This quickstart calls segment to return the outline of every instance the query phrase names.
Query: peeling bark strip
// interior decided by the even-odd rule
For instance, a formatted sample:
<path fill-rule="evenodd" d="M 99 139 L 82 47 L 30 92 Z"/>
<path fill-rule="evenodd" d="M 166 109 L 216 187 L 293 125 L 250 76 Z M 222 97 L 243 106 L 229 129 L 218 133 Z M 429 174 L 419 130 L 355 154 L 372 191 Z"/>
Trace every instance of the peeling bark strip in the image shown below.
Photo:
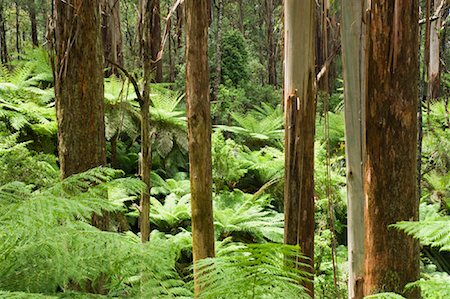
<path fill-rule="evenodd" d="M 101 41 L 99 5 L 98 0 L 53 0 L 54 6 L 56 53 L 56 61 L 54 73 L 56 104 L 58 127 L 58 139 L 59 159 L 62 179 L 75 174 L 106 163 L 105 144 L 104 103 L 103 70 L 103 61 Z"/>
<path fill-rule="evenodd" d="M 364 298 L 363 289 L 364 265 L 364 212 L 363 171 L 363 160 L 364 108 L 366 93 L 366 66 L 365 39 L 363 19 L 365 12 L 364 0 L 342 0 L 342 57 L 343 63 L 345 106 L 345 122 L 347 181 L 348 223 L 348 246 L 349 266 L 348 299 L 360 299 Z"/>
<path fill-rule="evenodd" d="M 286 0 L 284 13 L 285 21 L 285 43 L 284 47 L 285 55 L 285 97 L 285 188 L 284 192 L 285 212 L 285 233 L 284 240 L 286 244 L 300 245 L 303 255 L 309 259 L 305 262 L 311 266 L 306 271 L 313 274 L 314 256 L 314 153 L 315 115 L 316 106 L 314 85 L 315 81 L 314 15 L 315 0 Z M 304 284 L 312 298 L 315 295 L 312 281 Z"/>
<path fill-rule="evenodd" d="M 192 217 L 193 258 L 194 263 L 199 260 L 214 256 L 214 233 L 212 203 L 212 172 L 211 149 L 211 124 L 209 92 L 208 47 L 208 35 L 209 15 L 208 6 L 209 0 L 185 0 L 186 18 L 186 90 L 188 121 L 191 199 Z M 197 280 L 197 270 L 194 265 L 194 286 L 195 298 L 199 296 L 201 290 Z"/>
<path fill-rule="evenodd" d="M 404 234 L 388 228 L 388 226 L 399 221 L 418 220 L 418 201 L 416 191 L 416 157 L 418 78 L 418 0 L 371 0 L 370 17 L 367 34 L 368 42 L 368 80 L 366 106 L 366 129 L 364 186 L 365 198 L 365 270 L 364 287 L 365 295 L 386 291 L 402 293 L 406 284 L 419 279 L 419 252 L 417 242 Z M 405 294 L 408 298 L 419 298 L 418 291 Z M 401 251 L 402 258 L 398 258 Z"/>

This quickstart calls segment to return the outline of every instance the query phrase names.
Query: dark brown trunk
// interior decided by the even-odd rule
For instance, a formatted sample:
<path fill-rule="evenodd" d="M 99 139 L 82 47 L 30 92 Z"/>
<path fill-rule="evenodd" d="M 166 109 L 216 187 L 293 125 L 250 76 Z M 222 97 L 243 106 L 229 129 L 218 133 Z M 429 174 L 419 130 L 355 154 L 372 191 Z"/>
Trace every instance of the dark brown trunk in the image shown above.
<path fill-rule="evenodd" d="M 20 10 L 18 2 L 15 2 L 15 41 L 16 51 L 18 55 L 20 52 Z M 20 58 L 20 56 L 17 57 Z"/>
<path fill-rule="evenodd" d="M 150 179 L 151 165 L 151 156 L 150 127 L 150 85 L 153 71 L 152 64 L 152 54 L 151 50 L 152 42 L 151 36 L 152 28 L 151 22 L 152 10 L 152 0 L 140 0 L 139 4 L 140 18 L 139 22 L 141 35 L 140 38 L 140 51 L 143 68 L 143 81 L 142 102 L 140 103 L 141 113 L 141 158 L 140 162 L 141 178 L 146 186 L 141 195 L 140 208 L 140 217 L 139 221 L 141 234 L 141 242 L 148 242 L 150 238 L 150 191 L 151 183 Z"/>
<path fill-rule="evenodd" d="M 8 55 L 6 37 L 6 33 L 5 20 L 3 15 L 4 11 L 3 3 L 1 1 L 0 3 L 0 55 L 1 63 L 5 64 L 6 63 L 8 62 Z"/>
<path fill-rule="evenodd" d="M 244 25 L 244 5 L 243 0 L 238 0 L 239 12 L 239 29 L 242 35 L 244 36 L 245 32 Z"/>
<path fill-rule="evenodd" d="M 398 1 L 372 0 L 369 15 L 367 36 L 368 40 L 368 96 L 366 102 L 366 144 L 364 184 L 365 194 L 365 272 L 364 287 L 366 295 L 382 292 L 392 292 L 403 293 L 405 285 L 419 278 L 419 250 L 418 243 L 403 233 L 392 230 L 388 226 L 399 221 L 418 220 L 418 207 L 416 173 L 417 121 L 418 75 L 418 0 Z M 419 292 L 415 291 L 405 294 L 408 298 L 419 298 Z"/>
<path fill-rule="evenodd" d="M 209 92 L 208 45 L 208 6 L 209 0 L 185 0 L 186 14 L 186 91 L 188 118 L 190 175 L 192 220 L 193 254 L 194 262 L 206 258 L 214 256 L 214 233 L 212 203 L 212 177 L 211 142 L 211 124 Z M 201 289 L 197 282 L 197 268 L 194 266 L 194 280 L 195 296 L 199 296 Z"/>
<path fill-rule="evenodd" d="M 58 137 L 59 159 L 62 178 L 102 165 L 106 164 L 105 143 L 103 68 L 103 60 L 101 42 L 99 5 L 98 0 L 70 0 L 64 1 L 54 0 L 54 7 L 56 47 L 56 61 L 54 73 L 56 104 L 58 127 Z"/>
<path fill-rule="evenodd" d="M 222 45 L 221 47 L 222 39 L 222 29 L 223 7 L 223 0 L 218 0 L 217 7 L 217 21 L 216 44 L 216 69 L 215 74 L 214 87 L 212 97 L 212 101 L 217 101 L 219 96 L 219 92 L 221 80 L 221 75 L 222 67 L 221 69 L 222 59 Z"/>
<path fill-rule="evenodd" d="M 274 5 L 273 0 L 266 0 L 266 11 L 267 33 L 267 41 L 268 63 L 268 83 L 273 86 L 277 85 L 276 70 L 276 59 L 274 37 L 274 30 L 273 15 Z"/>
<path fill-rule="evenodd" d="M 101 0 L 102 26 L 102 38 L 104 54 L 104 57 L 108 60 L 120 65 L 123 65 L 122 42 L 121 24 L 120 15 L 120 1 L 116 0 Z M 119 71 L 115 66 L 111 66 L 105 59 L 105 66 L 110 67 L 110 69 L 106 71 L 105 76 L 109 76 L 113 74 L 118 75 Z"/>
<path fill-rule="evenodd" d="M 285 217 L 284 240 L 286 244 L 299 245 L 303 255 L 308 259 L 304 261 L 310 267 L 303 269 L 313 275 L 314 255 L 314 147 L 315 123 L 315 91 L 314 87 L 315 79 L 314 59 L 315 55 L 314 42 L 315 28 L 315 0 L 285 0 L 284 16 L 285 32 L 284 42 L 285 60 L 285 96 L 284 100 L 285 112 L 285 180 L 284 199 Z M 312 282 L 303 282 L 310 296 L 314 298 L 314 287 Z"/>
<path fill-rule="evenodd" d="M 176 49 L 172 49 L 176 47 L 173 46 L 174 42 L 172 36 L 172 25 L 169 26 L 168 39 L 168 55 L 169 63 L 168 68 L 169 78 L 169 82 L 173 83 L 175 80 L 175 70 L 174 59 L 172 51 L 174 51 L 176 57 Z M 170 9 L 170 7 L 168 10 L 168 14 Z"/>
<path fill-rule="evenodd" d="M 35 47 L 39 46 L 38 35 L 37 27 L 36 12 L 36 7 L 35 2 L 34 0 L 30 0 L 29 5 L 29 14 L 31 26 L 31 31 L 32 43 L 34 47 Z"/>
<path fill-rule="evenodd" d="M 151 43 L 151 58 L 153 62 L 152 67 L 154 74 L 154 81 L 158 83 L 163 82 L 162 59 L 158 60 L 157 59 L 161 46 L 161 35 L 160 12 L 160 0 L 151 0 Z"/>
<path fill-rule="evenodd" d="M 182 46 L 182 40 L 183 40 L 182 36 L 184 23 L 185 23 L 184 18 L 184 4 L 182 3 L 177 7 L 176 12 L 177 21 L 176 28 L 176 35 L 177 39 L 176 48 L 177 50 L 181 48 Z"/>

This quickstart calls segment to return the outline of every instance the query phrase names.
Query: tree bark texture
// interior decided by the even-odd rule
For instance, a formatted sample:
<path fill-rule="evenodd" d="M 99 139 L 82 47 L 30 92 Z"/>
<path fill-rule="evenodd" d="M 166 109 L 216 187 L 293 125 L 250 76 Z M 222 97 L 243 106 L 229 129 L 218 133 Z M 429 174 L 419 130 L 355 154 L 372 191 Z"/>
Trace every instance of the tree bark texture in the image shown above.
<path fill-rule="evenodd" d="M 190 172 L 192 219 L 193 255 L 194 262 L 206 258 L 214 256 L 214 233 L 212 203 L 212 171 L 211 148 L 211 124 L 209 92 L 208 47 L 208 26 L 209 19 L 208 4 L 209 0 L 185 0 L 186 24 L 186 90 L 188 121 L 188 128 Z M 195 296 L 197 297 L 201 291 L 196 278 L 197 270 L 194 266 L 194 280 Z"/>
<path fill-rule="evenodd" d="M 17 54 L 19 54 L 21 49 L 20 48 L 20 8 L 18 3 L 16 0 L 15 5 L 15 45 Z M 19 55 L 18 58 L 20 58 Z"/>
<path fill-rule="evenodd" d="M 154 74 L 154 81 L 158 83 L 163 82 L 163 75 L 162 60 L 157 61 L 157 57 L 160 50 L 161 44 L 161 32 L 160 17 L 161 19 L 160 12 L 160 0 L 151 0 L 151 5 L 150 9 L 151 13 L 150 18 L 151 16 L 151 54 L 152 52 L 151 58 L 153 62 L 152 67 Z"/>
<path fill-rule="evenodd" d="M 151 166 L 151 153 L 150 130 L 150 85 L 153 71 L 152 64 L 152 54 L 151 50 L 152 42 L 151 34 L 152 30 L 151 24 L 152 0 L 140 0 L 139 5 L 140 19 L 139 23 L 141 27 L 139 31 L 141 32 L 140 41 L 140 50 L 143 66 L 143 75 L 142 102 L 140 103 L 141 113 L 141 158 L 140 165 L 141 173 L 140 173 L 142 181 L 146 184 L 146 186 L 141 195 L 140 208 L 141 208 L 139 222 L 142 242 L 148 242 L 150 238 L 150 192 L 151 182 L 150 178 Z"/>
<path fill-rule="evenodd" d="M 418 0 L 399 0 L 395 1 L 379 0 L 372 0 L 369 8 L 368 43 L 368 80 L 366 106 L 365 166 L 364 170 L 365 208 L 365 274 L 364 283 L 365 295 L 388 291 L 403 293 L 405 284 L 419 279 L 419 250 L 418 243 L 403 233 L 387 227 L 399 221 L 410 221 L 418 219 L 418 207 L 416 173 L 417 119 L 418 79 L 418 19 L 419 5 Z M 409 298 L 419 298 L 418 292 L 404 294 Z"/>
<path fill-rule="evenodd" d="M 276 70 L 276 52 L 274 40 L 274 22 L 273 18 L 274 4 L 274 0 L 266 0 L 266 10 L 267 38 L 267 42 L 268 64 L 268 84 L 275 86 L 277 85 Z"/>
<path fill-rule="evenodd" d="M 122 42 L 122 37 L 120 15 L 120 1 L 116 0 L 101 0 L 102 26 L 102 36 L 104 55 L 105 58 L 119 65 L 123 65 Z M 119 71 L 113 66 L 111 66 L 111 69 L 104 75 L 109 76 L 113 74 L 119 75 Z M 110 66 L 106 60 L 105 62 L 105 66 Z"/>
<path fill-rule="evenodd" d="M 35 47 L 39 46 L 38 35 L 37 24 L 36 13 L 36 9 L 35 0 L 30 0 L 28 4 L 29 5 L 28 10 L 29 8 L 29 15 L 31 26 L 31 31 L 32 43 L 34 47 Z"/>
<path fill-rule="evenodd" d="M 217 21 L 216 44 L 216 67 L 215 74 L 214 87 L 212 97 L 212 101 L 217 101 L 219 96 L 219 92 L 222 74 L 222 70 L 221 66 L 222 62 L 222 30 L 223 8 L 223 0 L 218 0 L 217 5 Z"/>
<path fill-rule="evenodd" d="M 0 60 L 3 64 L 7 63 L 9 59 L 8 58 L 7 44 L 6 37 L 6 31 L 4 15 L 4 7 L 2 2 L 0 2 Z"/>
<path fill-rule="evenodd" d="M 431 22 L 430 31 L 430 47 L 429 52 L 430 56 L 429 60 L 428 77 L 429 84 L 428 87 L 428 97 L 431 99 L 435 99 L 439 97 L 440 93 L 440 36 L 440 32 L 442 25 L 442 17 L 441 19 L 442 12 L 439 12 L 437 19 Z M 434 0 L 434 11 L 438 11 L 443 0 Z"/>
<path fill-rule="evenodd" d="M 58 127 L 58 139 L 59 159 L 62 178 L 75 174 L 106 163 L 105 144 L 104 104 L 103 69 L 103 60 L 101 42 L 99 5 L 98 0 L 54 0 L 55 33 L 56 43 L 56 61 L 54 73 L 56 104 Z"/>
<path fill-rule="evenodd" d="M 314 87 L 315 79 L 315 49 L 314 45 L 315 25 L 315 1 L 311 0 L 298 1 L 294 0 L 286 0 L 284 9 L 285 27 L 285 83 L 285 188 L 284 192 L 285 210 L 285 234 L 284 239 L 286 244 L 299 244 L 303 254 L 310 260 L 304 261 L 311 266 L 306 271 L 313 273 L 314 257 L 314 146 L 316 100 Z M 314 295 L 313 283 L 304 283 L 310 295 Z"/>
<path fill-rule="evenodd" d="M 363 168 L 364 151 L 363 146 L 364 122 L 364 109 L 366 94 L 366 75 L 365 28 L 363 20 L 366 5 L 364 0 L 342 0 L 342 12 L 341 27 L 343 71 L 344 79 L 345 112 L 346 162 L 347 170 L 346 174 L 347 182 L 348 222 L 348 254 L 349 266 L 348 299 L 363 299 L 364 260 L 364 211 Z"/>

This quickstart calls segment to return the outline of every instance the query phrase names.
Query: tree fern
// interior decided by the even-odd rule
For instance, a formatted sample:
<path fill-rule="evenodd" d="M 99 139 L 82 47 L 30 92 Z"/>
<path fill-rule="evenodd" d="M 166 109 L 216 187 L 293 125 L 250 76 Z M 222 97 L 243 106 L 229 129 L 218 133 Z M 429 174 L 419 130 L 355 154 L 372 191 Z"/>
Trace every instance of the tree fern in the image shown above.
<path fill-rule="evenodd" d="M 296 267 L 293 267 L 293 263 L 298 264 L 294 261 L 301 258 L 298 247 L 278 244 L 253 244 L 249 245 L 234 246 L 216 258 L 202 260 L 196 265 L 199 269 L 199 279 L 202 290 L 200 297 L 204 299 L 210 298 L 214 299 L 227 298 L 309 298 L 303 288 L 299 283 L 307 279 L 307 274 Z"/>
<path fill-rule="evenodd" d="M 283 238 L 284 227 L 283 222 L 283 215 L 272 210 L 268 209 L 268 197 L 261 197 L 256 199 L 251 195 L 235 189 L 233 192 L 226 192 L 216 195 L 214 199 L 214 222 L 216 234 L 222 239 L 232 235 L 238 240 L 243 240 L 253 242 L 263 242 L 267 240 L 275 242 L 281 242 Z"/>
<path fill-rule="evenodd" d="M 50 188 L 34 191 L 22 183 L 11 183 L 0 188 L 0 208 L 2 212 L 0 216 L 0 289 L 12 291 L 23 291 L 50 294 L 55 294 L 58 290 L 69 291 L 75 286 L 85 292 L 105 290 L 108 294 L 116 296 L 133 296 L 151 298 L 182 297 L 191 293 L 188 289 L 182 288 L 183 284 L 174 270 L 174 254 L 169 249 L 172 245 L 163 240 L 152 244 L 142 245 L 138 237 L 130 232 L 125 234 L 100 231 L 89 224 L 91 214 L 103 211 L 121 211 L 124 207 L 123 202 L 137 197 L 143 185 L 139 180 L 117 178 L 122 172 L 104 168 L 99 168 L 72 177 Z"/>

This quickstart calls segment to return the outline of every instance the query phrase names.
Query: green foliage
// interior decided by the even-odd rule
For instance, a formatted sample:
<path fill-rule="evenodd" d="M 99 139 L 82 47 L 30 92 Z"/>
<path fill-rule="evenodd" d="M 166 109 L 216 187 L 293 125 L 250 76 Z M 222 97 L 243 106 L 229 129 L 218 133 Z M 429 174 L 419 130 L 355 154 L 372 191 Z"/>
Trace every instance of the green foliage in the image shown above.
<path fill-rule="evenodd" d="M 377 294 L 365 297 L 364 299 L 406 299 L 402 296 L 394 293 L 380 293 L 378 294 Z"/>
<path fill-rule="evenodd" d="M 235 30 L 232 30 L 225 33 L 223 37 L 222 44 L 222 79 L 221 81 L 227 85 L 237 86 L 243 81 L 248 80 L 248 70 L 247 66 L 248 62 L 248 54 L 245 45 L 245 41 L 241 33 Z"/>
<path fill-rule="evenodd" d="M 199 276 L 202 287 L 202 292 L 200 297 L 205 299 L 236 298 L 309 298 L 299 282 L 307 280 L 307 274 L 297 268 L 301 264 L 297 262 L 301 257 L 298 247 L 276 244 L 252 244 L 250 245 L 234 246 L 216 258 L 202 260 L 196 265 L 199 269 L 200 274 Z"/>
<path fill-rule="evenodd" d="M 35 153 L 27 148 L 28 142 L 18 143 L 19 133 L 7 136 L 3 136 L 0 132 L 0 186 L 15 181 L 20 181 L 26 184 L 32 184 L 39 188 L 55 183 L 58 177 L 58 168 L 56 164 L 56 158 L 52 155 Z"/>
<path fill-rule="evenodd" d="M 438 247 L 442 250 L 446 251 L 450 251 L 450 217 L 441 217 L 440 219 L 434 220 L 428 220 L 417 222 L 400 222 L 392 226 L 417 239 L 424 245 L 428 245 L 434 247 Z"/>
<path fill-rule="evenodd" d="M 232 236 L 234 240 L 250 242 L 263 242 L 267 240 L 275 242 L 282 242 L 284 229 L 283 214 L 275 212 L 270 209 L 269 198 L 265 197 L 255 198 L 251 194 L 246 194 L 237 189 L 232 192 L 225 192 L 216 195 L 214 199 L 214 216 L 215 232 L 220 240 Z"/>
<path fill-rule="evenodd" d="M 0 119 L 7 123 L 10 131 L 15 132 L 28 129 L 38 135 L 51 136 L 55 134 L 57 130 L 55 118 L 55 110 L 53 106 L 53 101 L 54 93 L 53 88 L 48 88 L 48 84 L 41 86 L 43 81 L 47 80 L 48 73 L 37 73 L 38 61 L 24 62 L 16 66 L 13 70 L 9 70 L 6 66 L 0 66 Z"/>
<path fill-rule="evenodd" d="M 213 180 L 216 190 L 233 189 L 241 178 L 247 173 L 250 165 L 244 158 L 244 147 L 229 139 L 225 139 L 221 131 L 217 131 L 212 136 L 212 158 Z"/>
<path fill-rule="evenodd" d="M 274 108 L 267 104 L 263 103 L 261 107 L 258 107 L 244 115 L 236 113 L 231 113 L 232 119 L 240 126 L 233 126 L 217 125 L 216 128 L 225 131 L 233 133 L 242 138 L 245 143 L 252 148 L 264 145 L 276 145 L 283 137 L 284 132 L 282 128 L 283 126 L 283 116 L 280 106 Z"/>
<path fill-rule="evenodd" d="M 58 290 L 69 291 L 74 288 L 83 292 L 98 291 L 105 292 L 111 295 L 137 295 L 150 298 L 190 296 L 190 291 L 183 288 L 174 269 L 173 254 L 170 250 L 172 245 L 164 241 L 141 245 L 138 237 L 131 233 L 121 234 L 100 231 L 89 224 L 92 213 L 100 214 L 104 211 L 114 212 L 124 210 L 123 202 L 136 198 L 143 186 L 140 181 L 126 178 L 122 179 L 116 178 L 122 172 L 104 168 L 99 168 L 69 178 L 47 189 L 32 191 L 30 187 L 22 183 L 11 183 L 0 187 L 0 208 L 2 212 L 0 218 L 0 289 L 14 291 L 23 291 L 53 294 Z"/>
<path fill-rule="evenodd" d="M 450 298 L 450 276 L 446 273 L 434 273 L 433 275 L 429 275 L 413 283 L 407 285 L 407 289 L 411 288 L 415 288 L 417 287 L 421 289 L 421 293 L 424 298 L 437 299 L 443 299 Z"/>

